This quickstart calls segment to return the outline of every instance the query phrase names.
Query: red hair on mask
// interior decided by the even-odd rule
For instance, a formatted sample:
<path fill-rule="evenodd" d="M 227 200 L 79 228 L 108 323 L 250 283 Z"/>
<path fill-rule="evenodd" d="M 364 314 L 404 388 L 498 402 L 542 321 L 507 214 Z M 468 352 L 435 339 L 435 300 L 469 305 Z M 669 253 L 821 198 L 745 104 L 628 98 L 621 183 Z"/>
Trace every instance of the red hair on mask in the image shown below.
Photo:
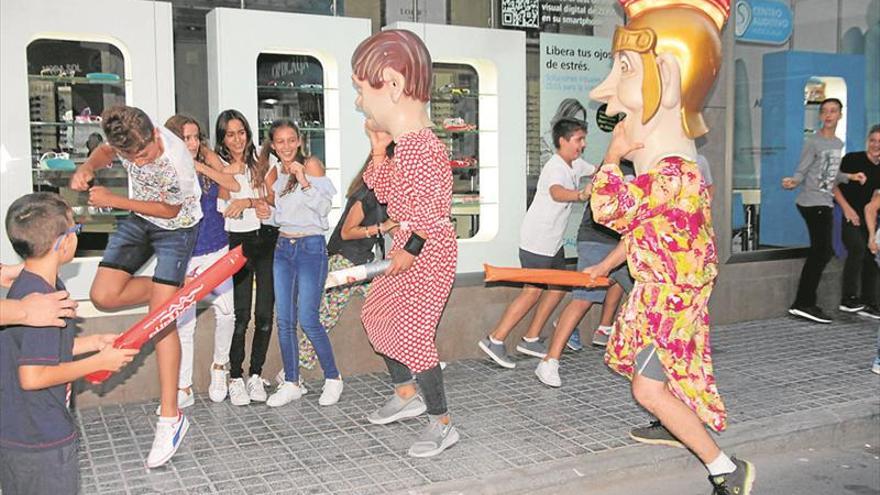
<path fill-rule="evenodd" d="M 419 101 L 426 102 L 430 100 L 432 77 L 432 62 L 430 54 L 423 42 L 416 34 L 405 30 L 386 30 L 375 34 L 360 43 L 352 56 L 351 63 L 354 76 L 359 80 L 365 80 L 375 89 L 381 88 L 385 82 L 382 76 L 383 69 L 390 68 L 402 74 L 405 80 L 403 94 Z"/>

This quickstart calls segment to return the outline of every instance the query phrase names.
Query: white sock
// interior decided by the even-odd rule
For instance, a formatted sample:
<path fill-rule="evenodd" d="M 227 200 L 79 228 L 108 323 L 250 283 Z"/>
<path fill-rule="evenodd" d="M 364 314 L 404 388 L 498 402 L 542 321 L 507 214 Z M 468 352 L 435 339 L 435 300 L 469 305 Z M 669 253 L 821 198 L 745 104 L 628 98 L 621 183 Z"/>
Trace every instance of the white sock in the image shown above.
<path fill-rule="evenodd" d="M 537 341 L 540 339 L 537 337 L 530 338 L 526 337 L 523 337 L 523 340 L 526 342 L 532 343 Z"/>
<path fill-rule="evenodd" d="M 158 419 L 158 422 L 163 423 L 176 423 L 178 420 L 179 414 L 178 416 L 170 417 L 164 417 L 160 416 Z"/>
<path fill-rule="evenodd" d="M 736 466 L 724 452 L 722 451 L 715 460 L 707 464 L 706 467 L 711 476 L 717 476 L 723 474 L 731 473 L 736 470 Z"/>
<path fill-rule="evenodd" d="M 489 339 L 492 344 L 501 344 L 504 342 L 502 341 L 496 340 L 494 337 L 490 336 L 489 335 Z"/>
<path fill-rule="evenodd" d="M 600 325 L 598 326 L 598 330 L 605 330 L 603 331 L 609 332 L 612 330 L 612 326 Z"/>

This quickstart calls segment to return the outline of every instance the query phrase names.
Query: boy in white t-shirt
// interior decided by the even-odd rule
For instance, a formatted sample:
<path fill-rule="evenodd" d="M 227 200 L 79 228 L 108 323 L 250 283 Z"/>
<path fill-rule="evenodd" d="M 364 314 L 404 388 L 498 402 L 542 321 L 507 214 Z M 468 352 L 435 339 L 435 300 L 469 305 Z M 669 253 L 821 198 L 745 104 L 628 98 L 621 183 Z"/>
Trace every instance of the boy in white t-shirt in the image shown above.
<path fill-rule="evenodd" d="M 71 189 L 89 192 L 90 206 L 129 210 L 132 214 L 119 221 L 115 232 L 111 235 L 91 288 L 90 298 L 96 306 L 106 309 L 149 303 L 150 310 L 154 310 L 171 297 L 183 284 L 197 234 L 197 225 L 202 217 L 200 202 L 201 191 L 191 156 L 182 140 L 166 128 L 154 124 L 143 111 L 134 107 L 114 106 L 102 114 L 102 125 L 108 144 L 99 146 L 71 178 Z M 155 342 L 159 374 L 161 403 L 155 439 L 146 463 L 149 468 L 157 467 L 168 461 L 177 450 L 188 428 L 188 421 L 177 409 L 177 386 L 181 352 L 176 327 L 173 322 Z M 95 170 L 109 166 L 119 156 L 129 178 L 129 197 L 118 196 L 105 187 L 93 185 Z M 158 260 L 152 278 L 134 275 L 154 254 Z"/>
<path fill-rule="evenodd" d="M 563 248 L 563 236 L 571 211 L 572 203 L 585 201 L 590 197 L 591 185 L 579 190 L 579 181 L 584 176 L 592 175 L 596 168 L 580 158 L 586 146 L 586 122 L 564 117 L 554 124 L 552 133 L 557 152 L 543 166 L 538 182 L 536 195 L 526 214 L 522 224 L 519 252 L 522 268 L 554 269 L 565 269 L 565 260 Z M 478 347 L 497 363 L 506 368 L 515 368 L 515 362 L 508 357 L 505 350 L 504 341 L 511 331 L 532 308 L 541 299 L 527 332 L 515 348 L 518 352 L 543 359 L 546 353 L 546 347 L 538 338 L 545 323 L 567 291 L 549 287 L 545 294 L 543 286 L 525 285 L 521 293 L 506 309 L 501 319 L 491 333 L 479 342 Z"/>

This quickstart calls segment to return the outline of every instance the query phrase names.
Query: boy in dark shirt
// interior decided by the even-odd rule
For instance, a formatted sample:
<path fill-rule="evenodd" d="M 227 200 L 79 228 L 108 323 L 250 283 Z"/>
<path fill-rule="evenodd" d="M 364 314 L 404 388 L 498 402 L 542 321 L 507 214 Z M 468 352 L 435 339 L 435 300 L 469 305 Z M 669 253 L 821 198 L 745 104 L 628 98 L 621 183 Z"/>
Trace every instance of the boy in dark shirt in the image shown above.
<path fill-rule="evenodd" d="M 840 172 L 851 174 L 863 174 L 866 178 L 864 184 L 854 181 L 837 185 L 833 191 L 834 198 L 843 210 L 845 218 L 842 227 L 842 239 L 847 251 L 847 256 L 843 271 L 842 298 L 839 309 L 846 312 L 856 312 L 860 315 L 880 320 L 880 309 L 878 309 L 878 268 L 866 247 L 871 234 L 866 228 L 865 207 L 870 202 L 875 190 L 880 189 L 880 125 L 875 125 L 869 130 L 865 151 L 847 153 L 842 159 Z"/>
<path fill-rule="evenodd" d="M 59 495 L 79 492 L 77 448 L 77 433 L 69 406 L 72 382 L 90 373 L 101 370 L 117 370 L 132 360 L 137 350 L 114 349 L 111 345 L 117 335 L 105 334 L 76 337 L 75 321 L 66 317 L 64 328 L 11 326 L 0 332 L 0 489 L 5 493 Z M 8 299 L 19 300 L 33 293 L 45 294 L 66 290 L 58 275 L 60 267 L 72 259 L 77 245 L 77 234 L 80 226 L 73 223 L 71 209 L 58 195 L 50 193 L 33 193 L 18 199 L 11 204 L 6 217 L 7 234 L 16 253 L 25 259 L 24 268 L 10 288 Z M 96 351 L 91 357 L 74 361 L 74 356 Z"/>

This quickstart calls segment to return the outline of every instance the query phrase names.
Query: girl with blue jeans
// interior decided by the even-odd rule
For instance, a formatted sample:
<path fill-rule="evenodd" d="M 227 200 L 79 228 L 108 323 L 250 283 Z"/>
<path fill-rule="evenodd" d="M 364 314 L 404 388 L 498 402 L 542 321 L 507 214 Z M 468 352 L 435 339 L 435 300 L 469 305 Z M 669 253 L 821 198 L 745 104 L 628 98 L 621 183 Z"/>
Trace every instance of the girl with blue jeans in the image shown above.
<path fill-rule="evenodd" d="M 315 157 L 304 157 L 300 150 L 300 135 L 297 126 L 286 118 L 273 122 L 267 139 L 260 154 L 260 160 L 269 160 L 270 152 L 279 159 L 278 178 L 273 187 L 276 222 L 280 230 L 275 250 L 273 270 L 278 336 L 284 368 L 285 380 L 266 402 L 271 407 L 278 407 L 300 398 L 303 392 L 299 378 L 299 349 L 296 329 L 298 322 L 314 348 L 325 377 L 323 392 L 319 400 L 320 405 L 331 405 L 337 403 L 343 388 L 341 376 L 337 370 L 330 340 L 318 317 L 328 266 L 328 260 L 324 234 L 329 230 L 328 215 L 336 189 L 324 173 L 323 164 Z"/>

